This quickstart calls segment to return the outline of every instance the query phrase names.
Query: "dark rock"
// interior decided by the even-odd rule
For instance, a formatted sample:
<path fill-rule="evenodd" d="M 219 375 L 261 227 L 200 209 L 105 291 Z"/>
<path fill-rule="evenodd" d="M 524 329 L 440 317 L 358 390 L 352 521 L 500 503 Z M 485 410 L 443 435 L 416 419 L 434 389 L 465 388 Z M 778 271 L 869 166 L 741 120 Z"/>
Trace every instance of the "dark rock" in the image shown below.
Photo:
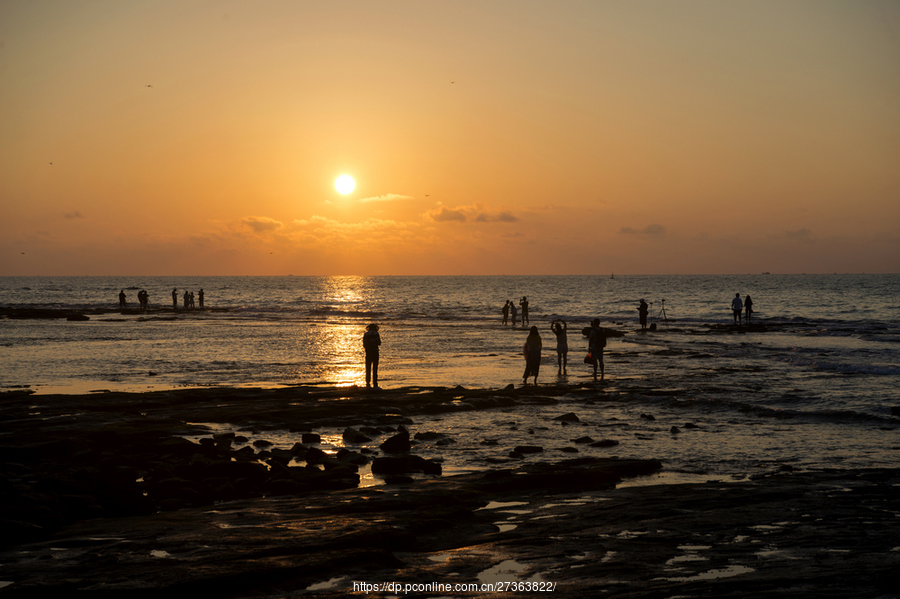
<path fill-rule="evenodd" d="M 418 432 L 414 435 L 414 439 L 419 440 L 425 441 L 441 439 L 447 436 L 442 433 L 431 431 L 426 432 Z"/>
<path fill-rule="evenodd" d="M 409 433 L 405 428 L 395 435 L 389 438 L 380 445 L 381 450 L 388 453 L 404 453 L 410 451 L 411 446 L 410 443 Z"/>
<path fill-rule="evenodd" d="M 594 441 L 591 437 L 587 436 L 583 436 L 576 439 L 574 439 L 570 440 L 574 443 L 579 444 L 586 444 L 593 443 Z"/>
<path fill-rule="evenodd" d="M 678 434 L 681 432 L 679 428 L 676 426 L 672 426 L 670 430 L 671 433 L 674 434 Z"/>
<path fill-rule="evenodd" d="M 309 464 L 322 464 L 328 455 L 323 451 L 318 448 L 309 448 L 306 453 L 305 457 L 305 461 Z"/>
<path fill-rule="evenodd" d="M 321 436 L 317 433 L 303 433 L 301 438 L 302 444 L 317 444 L 321 442 Z"/>
<path fill-rule="evenodd" d="M 700 428 L 696 424 L 688 422 L 684 424 L 684 428 L 687 429 L 695 429 Z"/>
<path fill-rule="evenodd" d="M 357 430 L 350 427 L 347 427 L 343 432 L 342 438 L 345 443 L 356 444 L 366 443 L 372 440 L 372 439 Z"/>
<path fill-rule="evenodd" d="M 900 416 L 900 406 L 892 406 L 891 409 L 891 414 L 895 416 Z"/>
<path fill-rule="evenodd" d="M 268 447 L 272 447 L 273 443 L 267 440 L 261 439 L 257 439 L 259 440 L 255 440 L 252 444 L 253 446 L 259 448 Z"/>
<path fill-rule="evenodd" d="M 590 444 L 591 447 L 603 448 L 612 447 L 619 445 L 619 441 L 615 440 L 608 439 L 604 439 Z"/>
<path fill-rule="evenodd" d="M 574 413 L 570 412 L 556 417 L 554 419 L 555 421 L 568 422 L 580 422 L 579 417 Z"/>
<path fill-rule="evenodd" d="M 373 474 L 404 474 L 412 472 L 422 472 L 426 474 L 431 474 L 440 475 L 442 471 L 441 465 L 437 463 L 418 456 L 411 456 L 383 457 L 375 458 L 372 463 L 372 470 Z"/>
<path fill-rule="evenodd" d="M 86 321 L 90 320 L 90 318 L 83 314 L 78 313 L 74 314 L 70 314 L 67 318 L 67 321 Z"/>
<path fill-rule="evenodd" d="M 530 454 L 543 452 L 543 448 L 540 446 L 522 445 L 514 447 L 514 452 L 521 454 Z"/>
<path fill-rule="evenodd" d="M 649 414 L 641 413 L 640 418 L 650 421 L 655 421 L 656 419 L 653 415 Z"/>

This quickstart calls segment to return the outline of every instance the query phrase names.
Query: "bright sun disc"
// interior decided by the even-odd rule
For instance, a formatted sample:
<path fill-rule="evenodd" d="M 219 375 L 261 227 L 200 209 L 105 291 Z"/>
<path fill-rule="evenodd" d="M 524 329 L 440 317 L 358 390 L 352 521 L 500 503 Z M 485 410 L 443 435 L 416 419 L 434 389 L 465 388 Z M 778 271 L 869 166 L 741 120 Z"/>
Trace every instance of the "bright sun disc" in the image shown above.
<path fill-rule="evenodd" d="M 350 176 L 345 174 L 338 177 L 335 182 L 335 187 L 338 192 L 345 195 L 351 193 L 355 187 L 355 183 L 354 179 Z"/>

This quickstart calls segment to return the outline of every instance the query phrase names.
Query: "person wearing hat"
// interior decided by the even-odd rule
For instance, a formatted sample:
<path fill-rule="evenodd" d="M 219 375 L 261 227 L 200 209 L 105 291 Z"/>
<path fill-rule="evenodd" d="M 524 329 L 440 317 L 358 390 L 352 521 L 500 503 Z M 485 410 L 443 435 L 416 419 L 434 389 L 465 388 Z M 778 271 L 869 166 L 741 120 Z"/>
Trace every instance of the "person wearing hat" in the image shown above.
<path fill-rule="evenodd" d="M 647 327 L 648 305 L 642 297 L 638 310 L 641 329 L 646 331 Z"/>
<path fill-rule="evenodd" d="M 381 343 L 379 332 L 379 325 L 372 323 L 367 326 L 367 331 L 363 336 L 363 344 L 365 351 L 366 383 L 366 387 L 370 388 L 370 380 L 375 389 L 381 389 L 378 385 L 378 377 L 379 347 Z"/>

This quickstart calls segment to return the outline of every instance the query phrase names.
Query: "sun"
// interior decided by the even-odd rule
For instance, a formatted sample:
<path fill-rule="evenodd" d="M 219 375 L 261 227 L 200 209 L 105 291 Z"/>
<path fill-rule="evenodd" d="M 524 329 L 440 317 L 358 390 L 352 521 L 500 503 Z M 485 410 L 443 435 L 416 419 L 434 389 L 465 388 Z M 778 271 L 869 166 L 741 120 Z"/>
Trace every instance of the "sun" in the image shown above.
<path fill-rule="evenodd" d="M 336 179 L 334 184 L 337 191 L 342 195 L 346 195 L 352 192 L 355 188 L 355 182 L 353 178 L 349 175 L 343 174 Z"/>

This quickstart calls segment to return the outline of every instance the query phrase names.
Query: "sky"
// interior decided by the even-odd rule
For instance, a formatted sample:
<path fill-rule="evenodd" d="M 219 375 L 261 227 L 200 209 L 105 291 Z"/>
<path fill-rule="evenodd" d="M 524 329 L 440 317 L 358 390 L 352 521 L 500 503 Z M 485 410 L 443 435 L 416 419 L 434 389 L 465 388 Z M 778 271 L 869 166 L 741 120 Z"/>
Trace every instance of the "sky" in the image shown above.
<path fill-rule="evenodd" d="M 900 272 L 900 3 L 892 0 L 820 0 L 422 1 L 81 1 L 8 0 L 0 3 L 0 275 L 173 275 L 690 274 Z M 357 186 L 345 196 L 333 184 L 342 173 L 353 177 Z"/>

